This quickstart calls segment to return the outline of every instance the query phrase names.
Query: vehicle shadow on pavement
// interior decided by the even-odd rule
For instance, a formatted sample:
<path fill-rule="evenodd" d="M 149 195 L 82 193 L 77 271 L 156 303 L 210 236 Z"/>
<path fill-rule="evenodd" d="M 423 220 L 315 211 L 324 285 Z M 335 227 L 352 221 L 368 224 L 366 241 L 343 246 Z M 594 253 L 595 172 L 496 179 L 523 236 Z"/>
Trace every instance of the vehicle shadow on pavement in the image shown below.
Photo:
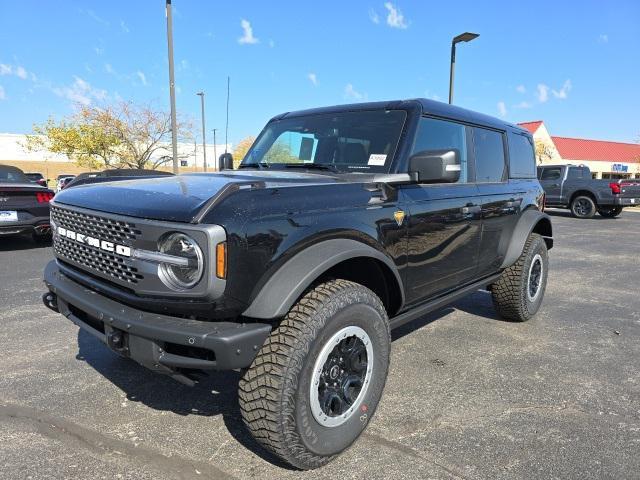
<path fill-rule="evenodd" d="M 544 213 L 548 214 L 553 217 L 560 217 L 571 218 L 577 221 L 595 220 L 604 221 L 615 221 L 620 217 L 610 218 L 605 218 L 598 214 L 594 215 L 591 219 L 581 219 L 573 217 L 572 213 L 568 210 L 560 209 L 550 210 L 552 209 L 545 209 Z"/>
<path fill-rule="evenodd" d="M 14 235 L 5 237 L 0 236 L 0 252 L 5 251 L 14 251 L 47 248 L 51 246 L 51 241 L 40 243 L 38 243 L 28 236 L 22 235 L 12 236 Z"/>
<path fill-rule="evenodd" d="M 440 319 L 457 310 L 476 316 L 492 320 L 505 321 L 495 311 L 491 298 L 491 294 L 487 291 L 478 291 L 459 300 L 448 306 L 425 315 L 404 325 L 393 330 L 392 335 L 392 340 L 395 341 L 427 325 Z"/>
<path fill-rule="evenodd" d="M 80 329 L 77 337 L 79 350 L 76 358 L 85 362 L 124 392 L 128 401 L 139 402 L 155 410 L 172 412 L 179 415 L 222 416 L 225 426 L 236 441 L 252 452 L 271 464 L 287 469 L 292 468 L 267 451 L 255 441 L 243 424 L 239 408 L 237 388 L 241 373 L 236 371 L 213 372 L 205 377 L 194 387 L 188 387 L 168 377 L 154 373 L 128 359 L 118 356 L 92 335 Z"/>

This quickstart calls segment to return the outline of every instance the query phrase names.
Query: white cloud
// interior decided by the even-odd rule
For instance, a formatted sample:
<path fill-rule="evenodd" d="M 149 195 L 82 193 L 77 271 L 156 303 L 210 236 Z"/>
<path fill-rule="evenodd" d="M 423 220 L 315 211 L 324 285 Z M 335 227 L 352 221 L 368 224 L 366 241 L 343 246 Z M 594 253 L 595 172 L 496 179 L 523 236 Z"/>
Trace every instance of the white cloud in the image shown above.
<path fill-rule="evenodd" d="M 270 39 L 269 42 L 269 46 L 270 48 L 274 48 L 275 46 L 275 41 L 272 39 Z"/>
<path fill-rule="evenodd" d="M 104 49 L 100 47 L 94 47 L 94 51 L 96 54 L 97 55 L 102 55 L 104 53 Z"/>
<path fill-rule="evenodd" d="M 110 23 L 106 20 L 97 15 L 93 10 L 87 10 L 87 12 L 88 16 L 95 20 L 97 22 L 101 24 L 106 27 L 110 27 Z"/>
<path fill-rule="evenodd" d="M 104 66 L 106 72 L 110 74 L 115 74 L 115 70 L 113 68 L 111 64 L 107 63 Z"/>
<path fill-rule="evenodd" d="M 387 20 L 388 25 L 393 28 L 406 29 L 407 27 L 404 17 L 402 13 L 394 4 L 390 2 L 386 2 L 384 5 L 388 11 Z"/>
<path fill-rule="evenodd" d="M 374 9 L 370 9 L 368 13 L 369 13 L 369 18 L 374 24 L 378 24 L 380 23 L 380 19 L 378 14 L 377 13 Z"/>
<path fill-rule="evenodd" d="M 514 108 L 521 109 L 525 109 L 532 108 L 532 104 L 531 103 L 526 101 L 523 101 L 519 103 L 515 105 L 514 104 Z"/>
<path fill-rule="evenodd" d="M 136 73 L 136 75 L 142 84 L 144 86 L 145 86 L 149 83 L 147 83 L 146 75 L 141 71 L 139 69 Z"/>
<path fill-rule="evenodd" d="M 125 33 L 129 33 L 130 31 L 129 27 L 128 27 L 124 21 L 125 20 L 120 20 L 120 26 L 121 30 Z"/>
<path fill-rule="evenodd" d="M 504 118 L 507 114 L 507 109 L 504 101 L 499 101 L 497 104 L 497 108 L 500 116 Z"/>
<path fill-rule="evenodd" d="M 562 99 L 566 99 L 568 95 L 568 93 L 572 88 L 572 84 L 570 80 L 571 79 L 567 79 L 560 90 L 552 90 L 552 92 L 555 98 Z"/>
<path fill-rule="evenodd" d="M 243 36 L 238 38 L 238 43 L 242 45 L 243 44 L 255 44 L 259 43 L 259 39 L 254 36 L 252 27 L 249 21 L 245 19 L 241 19 L 241 27 L 243 31 Z"/>
<path fill-rule="evenodd" d="M 74 76 L 74 81 L 71 85 L 62 87 L 55 87 L 51 90 L 58 96 L 85 105 L 91 104 L 93 100 L 104 100 L 107 96 L 106 90 L 93 88 L 88 82 L 78 76 Z"/>
<path fill-rule="evenodd" d="M 4 88 L 1 84 L 0 87 L 0 100 L 5 100 L 6 98 L 6 96 Z"/>
<path fill-rule="evenodd" d="M 516 88 L 516 90 L 517 92 L 522 94 L 526 93 L 526 87 L 523 85 L 518 85 Z"/>
<path fill-rule="evenodd" d="M 25 80 L 31 75 L 32 80 L 35 81 L 36 79 L 34 74 L 29 74 L 24 67 L 20 66 L 15 66 L 8 64 L 0 64 L 0 76 L 9 75 L 15 75 L 21 79 Z"/>
<path fill-rule="evenodd" d="M 608 43 L 609 39 L 607 34 L 600 34 L 598 37 L 598 43 Z"/>
<path fill-rule="evenodd" d="M 549 88 L 547 85 L 543 84 L 538 84 L 537 87 L 537 97 L 539 101 L 539 102 L 543 103 L 547 102 L 549 97 L 548 92 L 549 94 Z"/>
<path fill-rule="evenodd" d="M 367 95 L 357 91 L 353 86 L 351 83 L 350 83 L 345 86 L 344 93 L 344 98 L 354 100 L 361 100 L 366 99 Z"/>
<path fill-rule="evenodd" d="M 317 86 L 318 84 L 317 75 L 314 73 L 312 72 L 307 75 L 308 78 L 314 86 Z"/>

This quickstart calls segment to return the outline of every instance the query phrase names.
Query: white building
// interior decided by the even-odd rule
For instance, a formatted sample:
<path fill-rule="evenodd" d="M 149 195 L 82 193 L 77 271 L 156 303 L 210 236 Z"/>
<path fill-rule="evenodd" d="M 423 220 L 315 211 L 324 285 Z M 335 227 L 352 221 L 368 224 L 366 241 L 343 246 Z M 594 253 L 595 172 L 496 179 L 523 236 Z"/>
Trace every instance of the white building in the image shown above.
<path fill-rule="evenodd" d="M 66 155 L 56 154 L 49 151 L 30 151 L 25 148 L 26 142 L 26 135 L 22 134 L 0 133 L 0 162 L 39 162 L 43 161 L 54 162 L 73 162 Z M 178 152 L 181 162 L 181 166 L 188 167 L 202 168 L 204 162 L 203 147 L 202 143 L 192 143 L 178 142 Z M 217 166 L 216 158 L 226 151 L 232 152 L 232 144 L 216 144 L 206 144 L 206 153 L 208 170 L 214 170 Z M 171 145 L 167 144 L 167 150 L 160 151 L 154 158 L 159 158 L 160 156 L 171 155 Z"/>

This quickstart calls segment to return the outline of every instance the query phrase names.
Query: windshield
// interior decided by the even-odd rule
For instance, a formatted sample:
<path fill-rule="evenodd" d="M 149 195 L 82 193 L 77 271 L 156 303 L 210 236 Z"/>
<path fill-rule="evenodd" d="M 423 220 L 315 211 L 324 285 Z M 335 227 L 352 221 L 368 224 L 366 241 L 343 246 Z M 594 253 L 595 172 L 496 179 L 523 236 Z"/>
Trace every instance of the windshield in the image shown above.
<path fill-rule="evenodd" d="M 32 183 L 25 175 L 22 171 L 16 168 L 7 166 L 0 166 L 0 183 Z"/>
<path fill-rule="evenodd" d="M 265 128 L 244 158 L 241 167 L 259 166 L 264 167 L 278 167 L 297 166 L 310 168 L 323 167 L 341 171 L 358 171 L 387 172 L 396 150 L 406 117 L 406 112 L 402 110 L 377 110 L 373 111 L 344 112 L 294 117 L 270 122 Z"/>

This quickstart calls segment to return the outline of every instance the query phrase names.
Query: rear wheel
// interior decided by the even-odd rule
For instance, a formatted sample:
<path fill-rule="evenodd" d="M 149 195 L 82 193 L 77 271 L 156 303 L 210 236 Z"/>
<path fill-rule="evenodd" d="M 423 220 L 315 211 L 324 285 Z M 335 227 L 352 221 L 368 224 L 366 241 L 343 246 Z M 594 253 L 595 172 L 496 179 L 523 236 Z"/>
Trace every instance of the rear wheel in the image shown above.
<path fill-rule="evenodd" d="M 379 298 L 367 288 L 353 282 L 342 280 L 334 280 L 319 285 L 308 293 L 294 306 L 268 338 L 251 366 L 244 374 L 239 385 L 240 408 L 244 422 L 258 442 L 292 466 L 302 469 L 313 469 L 326 464 L 358 438 L 372 417 L 381 396 L 387 376 L 391 340 L 386 312 Z"/>
<path fill-rule="evenodd" d="M 578 218 L 585 219 L 590 219 L 595 215 L 596 211 L 596 205 L 594 201 L 591 197 L 584 195 L 580 195 L 575 197 L 571 203 L 571 211 L 574 216 Z"/>
<path fill-rule="evenodd" d="M 504 270 L 501 276 L 490 288 L 495 309 L 504 318 L 515 321 L 527 321 L 536 314 L 541 305 L 546 287 L 548 272 L 548 257 L 546 243 L 540 235 L 533 233 L 528 238 L 522 253 L 516 263 Z"/>
<path fill-rule="evenodd" d="M 612 207 L 602 207 L 598 209 L 598 213 L 603 217 L 608 218 L 614 218 L 618 216 L 622 212 L 623 208 L 623 207 L 619 206 L 616 206 Z"/>

